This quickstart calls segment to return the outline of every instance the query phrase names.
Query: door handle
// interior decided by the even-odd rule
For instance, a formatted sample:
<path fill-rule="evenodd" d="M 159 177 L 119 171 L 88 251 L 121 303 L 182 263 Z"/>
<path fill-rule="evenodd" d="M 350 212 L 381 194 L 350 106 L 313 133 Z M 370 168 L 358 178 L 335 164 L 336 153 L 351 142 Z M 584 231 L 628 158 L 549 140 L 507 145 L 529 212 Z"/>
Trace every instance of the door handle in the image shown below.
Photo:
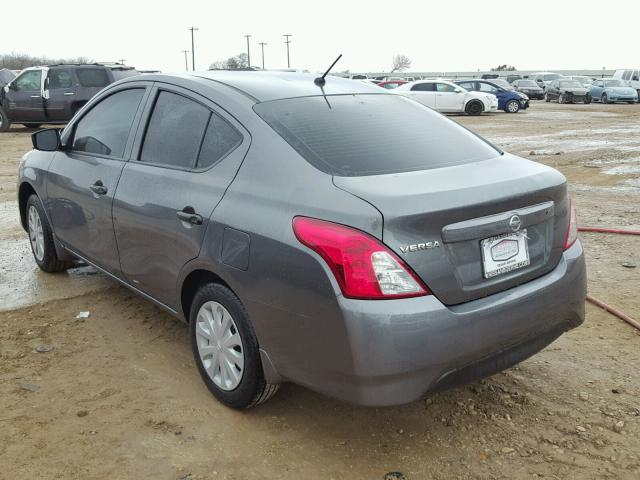
<path fill-rule="evenodd" d="M 193 225 L 201 225 L 203 222 L 203 217 L 200 215 L 195 213 L 195 210 L 190 206 L 186 206 L 180 211 L 176 212 L 177 218 L 185 222 L 189 223 Z"/>
<path fill-rule="evenodd" d="M 108 191 L 107 187 L 104 186 L 101 180 L 99 180 L 89 187 L 91 191 L 95 193 L 97 195 L 105 195 Z"/>
<path fill-rule="evenodd" d="M 68 96 L 72 96 L 76 94 L 73 92 L 64 92 L 65 93 L 62 95 Z"/>
<path fill-rule="evenodd" d="M 30 98 L 35 99 L 40 99 L 42 98 L 41 95 L 31 95 Z"/>

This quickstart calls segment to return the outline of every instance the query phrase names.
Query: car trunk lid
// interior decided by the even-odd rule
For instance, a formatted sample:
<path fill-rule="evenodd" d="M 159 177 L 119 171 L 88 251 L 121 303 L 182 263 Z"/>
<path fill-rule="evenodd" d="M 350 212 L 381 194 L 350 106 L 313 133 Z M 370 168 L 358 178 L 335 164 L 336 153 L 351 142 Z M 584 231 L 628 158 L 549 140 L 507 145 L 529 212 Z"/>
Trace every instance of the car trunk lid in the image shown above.
<path fill-rule="evenodd" d="M 442 302 L 449 305 L 466 302 L 519 285 L 551 271 L 558 263 L 562 254 L 568 220 L 567 209 L 566 180 L 562 174 L 549 167 L 506 154 L 498 158 L 467 164 L 407 173 L 358 177 L 333 177 L 336 186 L 357 196 L 375 206 L 383 216 L 383 242 L 394 251 L 415 271 Z M 529 265 L 487 278 L 481 244 L 483 239 L 513 233 L 514 229 L 521 232 L 526 231 Z M 517 229 L 509 223 L 514 215 L 518 217 L 519 225 Z"/>

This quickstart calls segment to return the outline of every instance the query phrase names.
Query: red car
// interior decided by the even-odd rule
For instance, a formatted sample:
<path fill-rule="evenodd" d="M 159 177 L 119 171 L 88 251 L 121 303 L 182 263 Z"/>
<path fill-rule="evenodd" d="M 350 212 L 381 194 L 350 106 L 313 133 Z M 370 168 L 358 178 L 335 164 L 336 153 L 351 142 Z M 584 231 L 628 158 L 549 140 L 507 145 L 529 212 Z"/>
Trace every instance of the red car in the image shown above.
<path fill-rule="evenodd" d="M 390 81 L 385 81 L 378 83 L 378 86 L 387 89 L 394 89 L 408 82 L 401 80 L 392 80 Z"/>

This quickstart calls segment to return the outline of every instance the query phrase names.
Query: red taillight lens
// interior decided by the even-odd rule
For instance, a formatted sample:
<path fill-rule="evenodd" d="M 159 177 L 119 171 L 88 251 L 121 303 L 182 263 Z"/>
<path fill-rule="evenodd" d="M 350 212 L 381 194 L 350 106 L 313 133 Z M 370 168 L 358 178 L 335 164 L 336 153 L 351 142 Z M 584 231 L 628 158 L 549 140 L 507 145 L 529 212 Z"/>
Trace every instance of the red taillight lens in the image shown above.
<path fill-rule="evenodd" d="M 293 230 L 299 241 L 319 254 L 329 265 L 345 297 L 360 299 L 384 299 L 414 297 L 430 294 L 429 290 L 408 266 L 390 250 L 375 238 L 359 230 L 330 222 L 306 217 L 296 217 L 293 221 Z"/>
<path fill-rule="evenodd" d="M 569 221 L 565 238 L 564 246 L 564 250 L 566 250 L 572 246 L 576 242 L 578 235 L 578 230 L 576 214 L 572 199 L 569 196 L 568 200 L 569 204 Z"/>

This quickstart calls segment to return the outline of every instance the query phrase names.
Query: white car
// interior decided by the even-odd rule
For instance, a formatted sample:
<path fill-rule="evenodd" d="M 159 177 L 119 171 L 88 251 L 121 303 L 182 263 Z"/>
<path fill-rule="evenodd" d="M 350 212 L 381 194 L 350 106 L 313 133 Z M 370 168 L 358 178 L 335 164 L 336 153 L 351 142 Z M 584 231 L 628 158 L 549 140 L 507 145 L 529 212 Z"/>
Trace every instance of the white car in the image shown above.
<path fill-rule="evenodd" d="M 623 83 L 635 89 L 640 97 L 640 70 L 636 69 L 623 69 L 621 70 L 616 70 L 613 75 L 613 79 L 617 79 L 623 81 Z"/>
<path fill-rule="evenodd" d="M 496 111 L 498 107 L 498 98 L 493 94 L 481 92 L 471 92 L 449 81 L 440 79 L 423 80 L 406 83 L 391 91 L 414 100 L 439 112 L 446 113 L 456 113 L 460 112 L 472 115 L 479 115 L 484 112 Z"/>

